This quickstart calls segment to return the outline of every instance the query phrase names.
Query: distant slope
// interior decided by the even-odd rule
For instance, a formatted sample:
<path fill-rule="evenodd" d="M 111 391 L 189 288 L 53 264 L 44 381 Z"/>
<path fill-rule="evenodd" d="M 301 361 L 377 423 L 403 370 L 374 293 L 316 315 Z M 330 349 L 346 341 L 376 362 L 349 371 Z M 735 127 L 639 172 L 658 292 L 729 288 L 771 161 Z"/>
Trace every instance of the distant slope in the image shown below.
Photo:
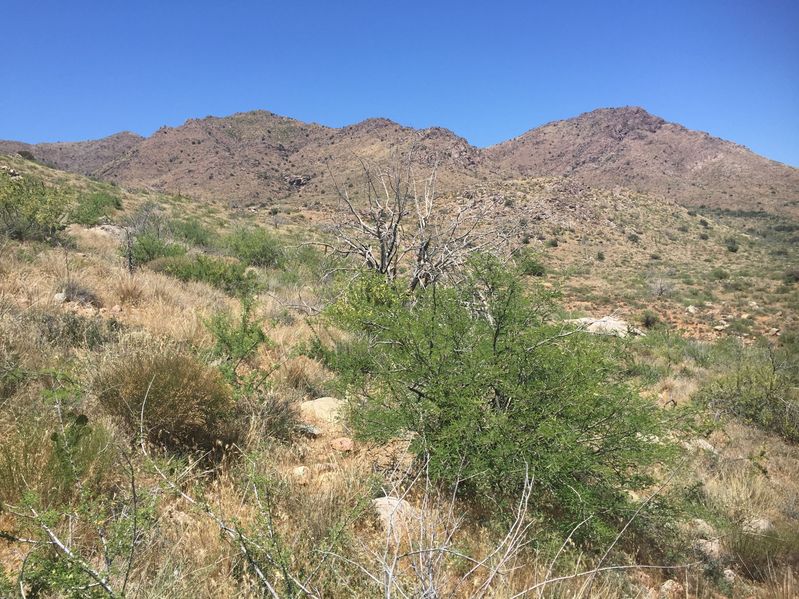
<path fill-rule="evenodd" d="M 90 175 L 111 161 L 116 159 L 139 144 L 144 138 L 134 133 L 125 131 L 101 139 L 79 142 L 64 142 L 33 144 L 11 141 L 0 141 L 0 154 L 12 154 L 22 151 L 30 152 L 36 160 L 59 169 L 86 175 Z"/>
<path fill-rule="evenodd" d="M 608 188 L 619 186 L 670 198 L 686 206 L 706 205 L 719 208 L 757 210 L 799 215 L 799 170 L 762 157 L 739 145 L 664 120 L 636 107 L 597 109 L 571 119 L 551 123 L 531 130 L 518 137 L 487 149 L 486 156 L 501 167 L 527 175 L 566 175 L 589 185 Z"/>
<path fill-rule="evenodd" d="M 581 185 L 607 189 L 625 188 L 645 193 L 659 201 L 668 199 L 686 206 L 706 206 L 736 210 L 761 210 L 799 218 L 799 170 L 767 159 L 741 146 L 666 121 L 636 107 L 601 109 L 531 130 L 521 136 L 486 149 L 476 148 L 446 128 L 413 129 L 385 119 L 370 119 L 342 128 L 333 128 L 259 111 L 189 120 L 179 127 L 164 127 L 146 139 L 126 132 L 95 141 L 30 145 L 17 142 L 0 142 L 0 153 L 32 152 L 38 160 L 64 170 L 97 176 L 126 186 L 187 195 L 203 200 L 223 200 L 235 205 L 267 205 L 276 201 L 295 201 L 300 205 L 314 204 L 334 196 L 334 179 L 341 187 L 355 192 L 362 187 L 360 160 L 389 163 L 395 154 L 412 154 L 416 177 L 427 177 L 436 164 L 440 191 L 454 191 L 526 177 L 564 176 Z"/>
<path fill-rule="evenodd" d="M 127 185 L 190 195 L 198 198 L 227 200 L 235 204 L 262 204 L 294 194 L 303 197 L 316 197 L 333 194 L 333 176 L 342 185 L 356 187 L 361 170 L 359 159 L 385 161 L 396 151 L 407 152 L 414 148 L 415 163 L 427 174 L 437 159 L 441 161 L 440 173 L 444 185 L 458 186 L 468 181 L 477 181 L 480 174 L 485 176 L 481 152 L 450 131 L 436 128 L 420 130 L 404 127 L 385 119 L 373 119 L 339 129 L 306 123 L 264 111 L 254 111 L 221 118 L 213 117 L 187 121 L 183 126 L 161 129 L 124 155 L 107 164 L 96 172 L 100 177 Z"/>

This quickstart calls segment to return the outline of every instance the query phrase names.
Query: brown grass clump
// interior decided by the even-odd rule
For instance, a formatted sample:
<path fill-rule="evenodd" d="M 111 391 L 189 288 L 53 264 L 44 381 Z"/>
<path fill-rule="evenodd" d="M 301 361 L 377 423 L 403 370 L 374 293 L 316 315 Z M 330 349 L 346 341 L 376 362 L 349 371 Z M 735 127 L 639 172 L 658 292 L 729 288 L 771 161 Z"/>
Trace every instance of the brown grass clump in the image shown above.
<path fill-rule="evenodd" d="M 96 382 L 97 396 L 102 406 L 111 414 L 122 421 L 131 434 L 139 434 L 140 427 L 151 442 L 176 450 L 210 450 L 232 444 L 238 436 L 233 421 L 234 402 L 229 388 L 216 370 L 199 361 L 196 357 L 179 349 L 145 347 L 124 351 L 104 365 Z"/>

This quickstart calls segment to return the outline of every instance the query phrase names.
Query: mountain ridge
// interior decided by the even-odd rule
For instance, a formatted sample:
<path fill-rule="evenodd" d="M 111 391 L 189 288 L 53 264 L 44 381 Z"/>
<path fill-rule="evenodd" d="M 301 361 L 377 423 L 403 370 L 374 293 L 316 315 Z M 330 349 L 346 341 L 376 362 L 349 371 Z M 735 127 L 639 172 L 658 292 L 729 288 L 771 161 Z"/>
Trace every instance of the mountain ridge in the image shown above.
<path fill-rule="evenodd" d="M 331 171 L 346 185 L 353 184 L 361 169 L 359 159 L 383 163 L 396 154 L 414 153 L 414 165 L 426 170 L 438 166 L 438 178 L 443 189 L 458 191 L 483 182 L 542 176 L 569 177 L 586 185 L 604 188 L 626 188 L 660 197 L 669 197 L 686 206 L 705 206 L 738 210 L 760 210 L 799 217 L 799 169 L 762 157 L 744 146 L 666 120 L 636 106 L 599 109 L 536 127 L 504 142 L 484 148 L 477 147 L 450 130 L 440 127 L 415 129 L 378 116 L 339 128 L 305 122 L 263 110 L 186 120 L 181 126 L 160 128 L 147 138 L 126 131 L 98 140 L 36 144 L 0 141 L 0 153 L 29 152 L 37 159 L 65 170 L 95 176 L 124 185 L 190 195 L 199 199 L 226 198 L 237 204 L 258 204 L 294 196 L 319 199 L 332 192 Z"/>

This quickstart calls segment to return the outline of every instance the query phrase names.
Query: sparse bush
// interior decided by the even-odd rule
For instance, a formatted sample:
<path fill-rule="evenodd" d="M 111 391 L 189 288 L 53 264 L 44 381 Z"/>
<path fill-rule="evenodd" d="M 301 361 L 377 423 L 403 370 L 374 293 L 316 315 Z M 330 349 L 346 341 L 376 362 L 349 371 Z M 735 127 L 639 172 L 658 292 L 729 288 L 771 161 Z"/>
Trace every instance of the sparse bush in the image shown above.
<path fill-rule="evenodd" d="M 248 271 L 246 265 L 236 261 L 202 255 L 182 255 L 171 257 L 163 257 L 149 263 L 148 267 L 157 272 L 161 272 L 185 281 L 201 281 L 235 295 L 250 293 L 259 287 L 254 272 Z"/>
<path fill-rule="evenodd" d="M 640 239 L 639 235 L 635 233 L 629 233 L 627 237 L 628 240 L 633 243 L 637 243 L 641 240 Z"/>
<path fill-rule="evenodd" d="M 727 237 L 724 242 L 725 246 L 729 252 L 736 253 L 739 249 L 739 245 L 737 241 L 734 237 Z"/>
<path fill-rule="evenodd" d="M 553 248 L 558 247 L 559 243 L 558 239 L 556 238 L 550 238 L 545 242 L 545 246 Z"/>
<path fill-rule="evenodd" d="M 699 220 L 699 224 L 704 228 L 708 228 L 710 227 L 709 223 L 706 219 L 702 218 Z"/>
<path fill-rule="evenodd" d="M 224 243 L 233 255 L 247 265 L 262 267 L 276 267 L 282 264 L 284 257 L 284 253 L 279 240 L 262 228 L 251 227 L 238 229 L 225 238 Z"/>
<path fill-rule="evenodd" d="M 70 221 L 87 226 L 92 226 L 97 224 L 104 218 L 108 217 L 111 212 L 122 208 L 122 203 L 120 198 L 106 192 L 95 192 L 95 193 L 83 195 L 78 199 L 77 203 L 71 211 L 69 217 Z"/>
<path fill-rule="evenodd" d="M 526 468 L 535 478 L 536 503 L 567 531 L 588 512 L 597 517 L 575 536 L 607 537 L 630 507 L 626 491 L 651 484 L 646 465 L 667 455 L 662 439 L 663 414 L 618 381 L 610 343 L 588 336 L 558 337 L 559 327 L 547 324 L 546 316 L 553 297 L 542 289 L 528 296 L 518 279 L 493 260 L 482 256 L 472 261 L 465 281 L 454 288 L 437 287 L 417 292 L 409 302 L 405 290 L 376 277 L 362 276 L 328 314 L 332 321 L 355 337 L 341 352 L 326 353 L 330 363 L 361 398 L 352 407 L 353 422 L 362 437 L 386 440 L 412 432 L 417 435 L 411 450 L 429 456 L 428 470 L 435 481 L 460 482 L 460 491 L 478 502 L 488 497 L 496 503 L 520 490 Z M 591 431 L 591 441 L 587 443 L 584 431 Z"/>
<path fill-rule="evenodd" d="M 709 235 L 707 233 L 703 232 L 699 234 L 699 238 L 702 240 L 707 240 L 709 239 Z"/>
<path fill-rule="evenodd" d="M 89 288 L 70 278 L 63 285 L 61 290 L 64 295 L 65 301 L 73 302 L 85 305 L 90 305 L 96 307 L 101 307 L 102 303 L 96 294 Z"/>
<path fill-rule="evenodd" d="M 728 271 L 720 267 L 716 267 L 710 271 L 710 278 L 713 280 L 722 280 L 729 279 L 730 275 Z"/>
<path fill-rule="evenodd" d="M 143 347 L 132 349 L 115 357 L 103 366 L 95 383 L 96 392 L 101 405 L 112 415 L 118 419 L 135 438 L 140 433 L 140 425 L 149 441 L 176 451 L 197 450 L 207 451 L 224 447 L 236 441 L 240 433 L 233 419 L 234 407 L 231 391 L 217 370 L 201 362 L 195 357 L 176 348 Z"/>
<path fill-rule="evenodd" d="M 596 255 L 596 260 L 599 261 L 604 261 L 605 259 L 605 255 L 603 251 L 598 251 Z"/>
<path fill-rule="evenodd" d="M 786 284 L 793 284 L 799 282 L 799 267 L 794 267 L 787 270 L 786 269 L 783 279 Z"/>
<path fill-rule="evenodd" d="M 641 324 L 646 328 L 650 329 L 656 327 L 660 322 L 660 317 L 654 312 L 650 310 L 645 310 L 641 317 Z"/>

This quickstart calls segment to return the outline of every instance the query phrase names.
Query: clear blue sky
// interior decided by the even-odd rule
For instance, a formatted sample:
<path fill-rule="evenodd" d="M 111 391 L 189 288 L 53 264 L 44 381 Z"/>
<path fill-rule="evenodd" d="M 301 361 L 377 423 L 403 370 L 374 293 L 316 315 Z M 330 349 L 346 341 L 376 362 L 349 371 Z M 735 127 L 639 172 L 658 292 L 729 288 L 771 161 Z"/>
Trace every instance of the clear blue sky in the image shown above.
<path fill-rule="evenodd" d="M 791 0 L 713 1 L 472 1 L 257 1 L 109 0 L 103 1 L 3 1 L 0 12 L 0 138 L 33 142 L 95 138 L 126 129 L 148 135 L 162 125 L 178 125 L 186 119 L 262 108 L 304 120 L 339 126 L 381 115 L 415 127 L 438 125 L 450 128 L 478 146 L 491 145 L 538 125 L 600 107 L 638 104 L 661 117 L 744 144 L 767 156 L 799 167 L 799 1 Z"/>

